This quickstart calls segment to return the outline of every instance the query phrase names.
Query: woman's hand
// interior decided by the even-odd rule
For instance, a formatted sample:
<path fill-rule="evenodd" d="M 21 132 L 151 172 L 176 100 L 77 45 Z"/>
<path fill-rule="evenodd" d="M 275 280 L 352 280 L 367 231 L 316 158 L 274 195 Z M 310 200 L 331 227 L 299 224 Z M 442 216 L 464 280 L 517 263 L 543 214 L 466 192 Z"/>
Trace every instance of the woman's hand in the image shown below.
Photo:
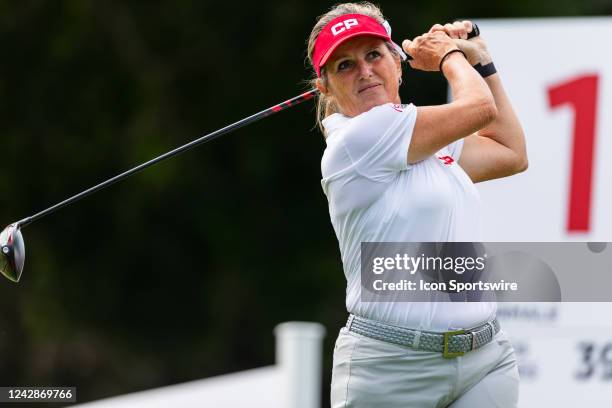
<path fill-rule="evenodd" d="M 434 32 L 426 33 L 411 40 L 403 40 L 402 46 L 405 52 L 410 55 L 413 59 L 409 61 L 410 66 L 415 69 L 426 71 L 439 71 L 440 63 L 443 57 L 450 51 L 458 48 L 453 39 L 439 29 Z"/>
<path fill-rule="evenodd" d="M 443 32 L 453 40 L 456 46 L 460 48 L 466 55 L 468 60 L 471 65 L 475 65 L 479 63 L 485 65 L 491 62 L 492 60 L 486 46 L 484 39 L 480 36 L 467 39 L 468 33 L 472 31 L 472 21 L 458 21 L 453 23 L 448 23 L 444 25 L 438 24 L 433 25 L 429 31 L 429 33 Z"/>

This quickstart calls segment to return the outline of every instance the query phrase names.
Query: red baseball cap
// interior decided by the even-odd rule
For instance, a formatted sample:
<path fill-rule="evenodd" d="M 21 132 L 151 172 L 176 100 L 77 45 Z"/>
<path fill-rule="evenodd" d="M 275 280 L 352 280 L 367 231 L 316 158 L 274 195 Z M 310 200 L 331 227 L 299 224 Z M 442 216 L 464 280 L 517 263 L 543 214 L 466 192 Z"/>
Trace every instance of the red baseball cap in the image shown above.
<path fill-rule="evenodd" d="M 334 19 L 327 24 L 322 30 L 318 36 L 315 43 L 313 55 L 313 64 L 318 77 L 320 77 L 320 71 L 322 66 L 324 66 L 335 49 L 348 39 L 358 36 L 366 35 L 378 37 L 391 42 L 390 32 L 391 30 L 372 17 L 361 14 L 345 14 Z"/>

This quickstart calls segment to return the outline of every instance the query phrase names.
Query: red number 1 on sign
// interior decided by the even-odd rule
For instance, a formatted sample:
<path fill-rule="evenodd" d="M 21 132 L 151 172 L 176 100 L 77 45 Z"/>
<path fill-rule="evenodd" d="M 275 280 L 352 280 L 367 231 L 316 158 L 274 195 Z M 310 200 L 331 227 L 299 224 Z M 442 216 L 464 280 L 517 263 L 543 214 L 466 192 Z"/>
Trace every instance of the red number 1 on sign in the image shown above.
<path fill-rule="evenodd" d="M 553 108 L 566 104 L 570 104 L 574 111 L 574 121 L 572 151 L 571 173 L 567 227 L 568 232 L 589 232 L 590 224 L 594 153 L 596 131 L 595 127 L 597 114 L 597 95 L 599 78 L 597 74 L 582 76 L 548 88 L 549 106 Z"/>

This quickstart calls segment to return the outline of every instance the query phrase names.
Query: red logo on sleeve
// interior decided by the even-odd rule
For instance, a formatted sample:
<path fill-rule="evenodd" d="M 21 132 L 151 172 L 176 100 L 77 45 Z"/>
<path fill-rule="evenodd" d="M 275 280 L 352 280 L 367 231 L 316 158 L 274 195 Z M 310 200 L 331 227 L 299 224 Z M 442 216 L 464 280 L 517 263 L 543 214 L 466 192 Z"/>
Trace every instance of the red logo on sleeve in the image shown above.
<path fill-rule="evenodd" d="M 400 104 L 394 104 L 393 103 L 392 108 L 395 110 L 399 112 L 403 112 L 403 106 Z"/>
<path fill-rule="evenodd" d="M 445 155 L 447 156 L 439 156 L 438 158 L 442 161 L 443 161 L 445 165 L 451 165 L 454 161 L 454 160 L 451 156 Z"/>

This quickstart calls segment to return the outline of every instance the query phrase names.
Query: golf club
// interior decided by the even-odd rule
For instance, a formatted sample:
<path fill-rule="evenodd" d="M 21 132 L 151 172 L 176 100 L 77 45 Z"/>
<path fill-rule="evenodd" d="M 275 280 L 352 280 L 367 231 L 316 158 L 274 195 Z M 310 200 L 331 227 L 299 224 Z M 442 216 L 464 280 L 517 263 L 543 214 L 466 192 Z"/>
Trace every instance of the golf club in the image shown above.
<path fill-rule="evenodd" d="M 220 136 L 229 132 L 313 98 L 319 91 L 315 88 L 304 93 L 211 133 L 197 139 L 118 175 L 36 214 L 9 225 L 0 234 L 0 271 L 5 277 L 14 282 L 19 282 L 23 270 L 25 259 L 25 244 L 20 230 L 31 223 L 63 207 L 73 203 L 89 195 L 128 177 L 148 167 Z M 467 37 L 469 39 L 480 35 L 480 31 L 477 25 L 473 24 L 472 30 Z M 407 59 L 412 59 L 409 55 Z"/>
<path fill-rule="evenodd" d="M 220 136 L 278 112 L 297 105 L 314 97 L 319 91 L 315 88 L 295 97 L 257 113 L 197 139 L 118 175 L 67 199 L 36 214 L 9 225 L 0 234 L 0 271 L 5 277 L 14 282 L 19 282 L 23 270 L 25 259 L 25 246 L 21 230 L 24 227 L 55 211 L 128 177 L 146 168 Z"/>

